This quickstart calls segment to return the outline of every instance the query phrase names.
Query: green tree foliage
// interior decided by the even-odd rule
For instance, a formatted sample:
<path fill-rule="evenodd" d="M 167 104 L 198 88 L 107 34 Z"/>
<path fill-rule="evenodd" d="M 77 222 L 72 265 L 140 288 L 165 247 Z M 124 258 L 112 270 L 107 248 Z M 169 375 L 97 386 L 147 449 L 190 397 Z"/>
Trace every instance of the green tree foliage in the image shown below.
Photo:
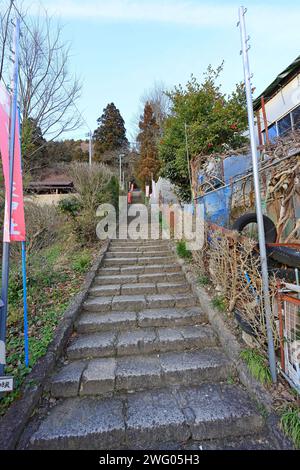
<path fill-rule="evenodd" d="M 136 176 L 144 188 L 146 184 L 151 184 L 152 177 L 156 180 L 160 167 L 160 162 L 158 156 L 157 139 L 159 128 L 154 115 L 152 107 L 149 102 L 147 102 L 144 109 L 144 113 L 139 123 L 139 127 L 140 131 L 137 137 L 140 147 L 140 157 L 137 164 L 137 169 Z"/>
<path fill-rule="evenodd" d="M 246 99 L 242 85 L 238 84 L 232 94 L 228 96 L 221 92 L 221 87 L 216 83 L 223 68 L 223 64 L 216 70 L 209 66 L 204 76 L 203 82 L 199 83 L 193 75 L 185 87 L 179 86 L 169 93 L 171 104 L 171 112 L 164 125 L 164 133 L 159 145 L 159 155 L 162 162 L 162 176 L 169 178 L 172 183 L 176 184 L 183 201 L 191 198 L 186 154 L 185 123 L 187 126 L 189 152 L 191 161 L 199 156 L 205 156 L 212 153 L 224 151 L 225 147 L 234 149 L 239 147 L 247 141 L 243 134 L 247 127 Z"/>
<path fill-rule="evenodd" d="M 110 163 L 105 157 L 106 153 L 108 156 L 108 160 L 113 160 L 113 151 L 122 151 L 128 148 L 129 143 L 126 137 L 126 131 L 124 121 L 119 111 L 113 103 L 109 103 L 105 108 L 101 117 L 97 119 L 98 126 L 94 133 L 94 152 L 95 160 L 103 162 Z"/>

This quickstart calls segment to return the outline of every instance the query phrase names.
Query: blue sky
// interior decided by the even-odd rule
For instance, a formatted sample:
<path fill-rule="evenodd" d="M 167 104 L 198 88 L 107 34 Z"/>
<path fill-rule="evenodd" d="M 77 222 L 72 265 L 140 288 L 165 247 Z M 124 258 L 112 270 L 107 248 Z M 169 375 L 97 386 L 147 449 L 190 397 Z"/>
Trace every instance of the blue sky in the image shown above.
<path fill-rule="evenodd" d="M 162 81 L 169 87 L 186 82 L 192 73 L 200 79 L 208 64 L 218 66 L 224 58 L 225 66 L 221 79 L 224 91 L 229 93 L 237 82 L 243 79 L 239 31 L 236 26 L 240 1 L 168 0 L 65 0 L 44 0 L 39 2 L 25 1 L 30 7 L 32 14 L 40 3 L 65 25 L 64 35 L 72 44 L 71 70 L 82 78 L 83 88 L 82 96 L 78 105 L 91 129 L 95 129 L 97 119 L 108 102 L 114 102 L 124 117 L 129 139 L 133 140 L 136 117 L 140 104 L 140 98 L 144 91 L 152 86 L 155 81 Z M 247 19 L 248 32 L 251 38 L 250 62 L 257 95 L 274 79 L 276 75 L 299 55 L 300 43 L 299 38 L 300 0 L 271 1 L 265 0 L 245 0 L 244 5 L 248 8 Z M 65 137 L 83 138 L 88 129 L 84 127 Z"/>

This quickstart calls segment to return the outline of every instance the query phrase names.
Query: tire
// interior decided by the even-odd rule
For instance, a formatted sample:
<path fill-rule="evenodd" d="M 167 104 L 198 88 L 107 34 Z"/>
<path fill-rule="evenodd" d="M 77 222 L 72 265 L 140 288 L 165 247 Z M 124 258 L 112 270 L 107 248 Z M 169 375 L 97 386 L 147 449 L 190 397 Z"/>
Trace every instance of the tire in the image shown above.
<path fill-rule="evenodd" d="M 232 230 L 237 230 L 238 232 L 242 232 L 244 228 L 248 225 L 252 223 L 257 223 L 257 217 L 256 213 L 246 213 L 237 219 L 232 226 Z M 276 228 L 273 222 L 270 218 L 265 215 L 263 215 L 266 243 L 275 243 L 277 237 L 277 233 Z"/>
<path fill-rule="evenodd" d="M 267 252 L 270 257 L 278 262 L 290 267 L 296 268 L 300 268 L 300 250 L 297 250 L 289 247 L 283 246 L 276 246 L 272 247 L 267 247 Z"/>
<path fill-rule="evenodd" d="M 235 309 L 234 311 L 234 315 L 237 322 L 242 330 L 248 334 L 254 337 L 256 337 L 257 336 L 254 330 L 250 324 L 244 319 L 239 311 L 240 310 Z"/>

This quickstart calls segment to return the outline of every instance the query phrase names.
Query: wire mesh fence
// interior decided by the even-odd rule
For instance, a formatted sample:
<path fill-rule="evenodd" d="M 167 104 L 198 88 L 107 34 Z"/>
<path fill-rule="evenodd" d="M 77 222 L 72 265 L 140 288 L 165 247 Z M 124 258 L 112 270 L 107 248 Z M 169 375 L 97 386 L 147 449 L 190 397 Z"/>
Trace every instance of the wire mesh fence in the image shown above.
<path fill-rule="evenodd" d="M 280 336 L 281 366 L 283 373 L 300 392 L 300 302 L 299 293 L 293 292 L 294 291 L 287 293 L 279 292 L 278 300 L 279 306 L 279 316 Z"/>

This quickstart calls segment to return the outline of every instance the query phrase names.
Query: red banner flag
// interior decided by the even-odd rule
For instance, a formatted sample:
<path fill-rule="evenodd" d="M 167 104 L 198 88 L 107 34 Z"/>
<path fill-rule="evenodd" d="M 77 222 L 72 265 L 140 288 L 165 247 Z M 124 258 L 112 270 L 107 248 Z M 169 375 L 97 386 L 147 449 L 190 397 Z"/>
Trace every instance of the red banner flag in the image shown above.
<path fill-rule="evenodd" d="M 9 230 L 10 189 L 9 166 L 9 134 L 10 112 L 10 96 L 4 87 L 0 83 L 0 147 L 5 185 L 5 206 L 4 229 L 4 242 L 17 241 L 25 241 L 25 222 L 24 211 L 23 188 L 21 163 L 21 153 L 20 130 L 19 114 L 17 113 L 16 119 L 15 134 L 14 157 L 13 180 L 12 210 L 11 219 L 11 230 Z"/>

